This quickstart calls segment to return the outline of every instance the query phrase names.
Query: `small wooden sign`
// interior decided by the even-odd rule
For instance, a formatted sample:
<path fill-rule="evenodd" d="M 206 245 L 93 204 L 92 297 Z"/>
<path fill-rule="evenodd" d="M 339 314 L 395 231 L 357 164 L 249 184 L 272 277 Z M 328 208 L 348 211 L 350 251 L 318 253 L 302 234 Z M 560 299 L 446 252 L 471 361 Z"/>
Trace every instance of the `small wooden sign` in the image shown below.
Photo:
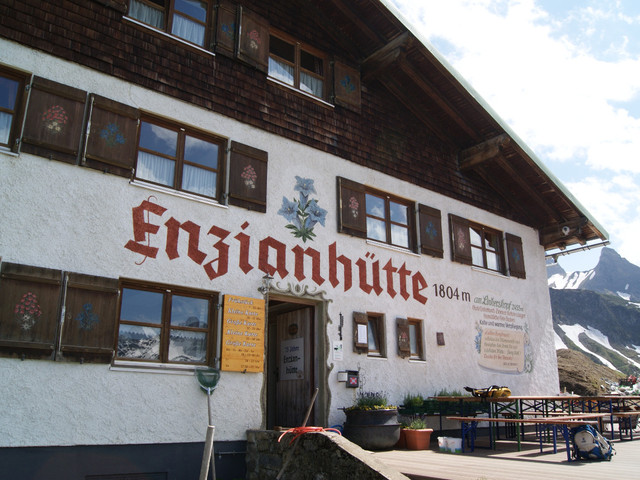
<path fill-rule="evenodd" d="M 221 370 L 228 371 L 251 372 L 262 372 L 264 368 L 265 307 L 264 300 L 253 298 L 224 295 L 224 304 L 222 337 Z"/>

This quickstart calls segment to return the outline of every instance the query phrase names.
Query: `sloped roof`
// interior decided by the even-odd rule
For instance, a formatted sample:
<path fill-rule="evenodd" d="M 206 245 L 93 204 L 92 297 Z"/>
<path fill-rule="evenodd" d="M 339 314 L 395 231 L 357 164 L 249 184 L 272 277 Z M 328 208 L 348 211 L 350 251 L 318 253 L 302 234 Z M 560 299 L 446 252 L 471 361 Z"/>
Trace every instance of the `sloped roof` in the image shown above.
<path fill-rule="evenodd" d="M 458 167 L 464 175 L 479 177 L 488 184 L 540 232 L 540 242 L 548 250 L 598 240 L 607 240 L 608 234 L 526 145 L 477 93 L 419 33 L 402 16 L 388 0 L 317 0 L 312 3 L 330 20 L 336 36 L 347 37 L 355 58 L 360 58 L 362 82 L 379 81 L 405 108 L 410 111 L 443 141 L 455 145 L 459 150 Z"/>

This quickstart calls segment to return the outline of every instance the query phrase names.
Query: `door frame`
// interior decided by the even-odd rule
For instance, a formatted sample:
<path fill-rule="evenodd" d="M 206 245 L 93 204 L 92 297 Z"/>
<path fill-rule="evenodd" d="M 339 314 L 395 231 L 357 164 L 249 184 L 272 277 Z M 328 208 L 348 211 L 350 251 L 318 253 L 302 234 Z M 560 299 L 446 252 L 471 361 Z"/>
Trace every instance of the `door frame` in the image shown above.
<path fill-rule="evenodd" d="M 269 354 L 268 350 L 269 346 L 268 330 L 269 318 L 269 300 L 275 300 L 283 302 L 310 306 L 314 306 L 313 321 L 313 330 L 315 357 L 313 368 L 314 388 L 318 388 L 318 393 L 314 405 L 314 417 L 309 419 L 308 424 L 326 426 L 329 418 L 328 410 L 329 398 L 328 377 L 330 368 L 327 364 L 329 343 L 327 331 L 327 324 L 331 322 L 328 318 L 328 304 L 331 300 L 324 299 L 325 292 L 308 292 L 309 288 L 289 285 L 285 290 L 271 284 L 265 295 L 265 367 L 263 378 L 263 384 L 261 398 L 263 417 L 262 423 L 265 429 L 267 424 L 268 398 L 268 387 L 269 377 L 267 369 L 272 367 L 268 363 Z"/>

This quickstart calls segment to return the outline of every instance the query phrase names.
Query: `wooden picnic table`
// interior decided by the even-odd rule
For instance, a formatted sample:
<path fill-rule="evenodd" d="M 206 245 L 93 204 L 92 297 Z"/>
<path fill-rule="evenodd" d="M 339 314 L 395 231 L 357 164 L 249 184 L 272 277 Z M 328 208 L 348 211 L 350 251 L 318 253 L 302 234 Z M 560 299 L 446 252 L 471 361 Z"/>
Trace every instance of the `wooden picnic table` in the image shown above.
<path fill-rule="evenodd" d="M 571 461 L 571 454 L 570 435 L 569 428 L 586 424 L 595 424 L 600 419 L 609 415 L 608 413 L 580 413 L 569 415 L 561 416 L 530 418 L 498 417 L 477 417 L 447 416 L 446 419 L 461 422 L 462 438 L 462 447 L 464 452 L 464 448 L 465 438 L 469 441 L 472 452 L 474 448 L 477 424 L 481 422 L 498 423 L 510 423 L 515 424 L 518 430 L 517 437 L 518 451 L 521 450 L 520 436 L 519 427 L 528 424 L 551 426 L 553 434 L 553 449 L 555 454 L 557 451 L 557 427 L 562 427 L 561 431 L 566 443 L 568 461 Z M 542 453 L 542 442 L 544 436 L 540 435 L 540 450 Z M 490 435 L 490 447 L 493 442 L 492 435 Z"/>

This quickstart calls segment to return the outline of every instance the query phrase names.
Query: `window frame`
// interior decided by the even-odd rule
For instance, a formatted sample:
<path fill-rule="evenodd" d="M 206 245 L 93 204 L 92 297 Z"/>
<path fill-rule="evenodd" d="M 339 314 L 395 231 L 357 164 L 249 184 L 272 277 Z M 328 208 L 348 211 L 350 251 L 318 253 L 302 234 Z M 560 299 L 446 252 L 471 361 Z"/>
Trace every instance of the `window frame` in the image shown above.
<path fill-rule="evenodd" d="M 277 62 L 285 63 L 293 68 L 293 84 L 290 84 L 273 76 L 270 67 L 268 69 L 268 77 L 280 84 L 284 85 L 302 93 L 327 102 L 329 95 L 329 60 L 326 54 L 315 48 L 298 40 L 292 36 L 274 29 L 270 29 L 269 65 L 272 59 Z M 317 79 L 322 80 L 322 95 L 320 96 L 301 88 L 301 73 L 307 74 Z M 273 37 L 292 46 L 294 50 L 294 56 L 293 63 L 289 60 L 279 56 L 272 52 Z M 322 75 L 302 67 L 301 52 L 307 53 L 322 60 Z"/>
<path fill-rule="evenodd" d="M 214 200 L 220 203 L 224 195 L 227 142 L 225 138 L 180 124 L 150 116 L 142 115 L 140 119 L 138 130 L 135 159 L 134 180 L 152 184 L 193 195 Z M 175 161 L 174 170 L 173 184 L 169 185 L 139 176 L 139 155 L 141 151 Z M 143 127 L 144 123 L 157 126 L 177 133 L 175 158 L 140 146 L 143 133 Z M 217 169 L 212 168 L 185 160 L 184 156 L 185 150 L 185 140 L 186 136 L 216 144 L 218 148 Z M 184 188 L 182 186 L 185 165 L 191 166 L 216 173 L 216 196 L 210 196 Z"/>
<path fill-rule="evenodd" d="M 386 358 L 386 343 L 385 320 L 385 315 L 383 314 L 367 312 L 367 337 L 368 341 L 367 350 L 368 357 Z M 376 343 L 377 348 L 371 348 L 372 334 Z"/>
<path fill-rule="evenodd" d="M 216 348 L 217 343 L 218 305 L 219 293 L 212 291 L 125 279 L 120 281 L 119 290 L 120 296 L 117 313 L 116 332 L 114 343 L 114 364 L 126 362 L 131 362 L 142 365 L 155 364 L 170 365 L 178 367 L 183 366 L 200 366 L 204 365 L 213 366 L 218 355 Z M 160 329 L 160 351 L 157 359 L 145 359 L 123 356 L 119 356 L 120 327 L 123 325 L 140 326 Z M 162 294 L 162 307 L 160 324 L 122 319 L 122 313 L 125 289 Z M 205 361 L 201 362 L 169 361 L 168 357 L 169 353 L 171 332 L 177 330 L 181 331 L 202 332 L 207 336 L 206 342 Z M 209 308 L 208 307 L 207 328 L 171 325 L 171 309 L 174 296 L 187 297 L 207 300 Z"/>
<path fill-rule="evenodd" d="M 407 249 L 411 251 L 415 250 L 415 202 L 377 190 L 365 187 L 364 191 L 365 195 L 365 208 L 366 238 L 369 240 L 382 243 L 387 244 L 393 247 Z M 386 240 L 370 237 L 368 221 L 369 218 L 384 222 L 385 226 L 385 234 Z M 369 196 L 373 196 L 384 201 L 385 214 L 384 218 L 370 214 L 368 210 L 368 200 Z M 406 207 L 407 211 L 407 224 L 402 224 L 391 219 L 391 203 L 393 203 Z M 407 234 L 408 245 L 401 245 L 392 243 L 392 226 L 396 225 L 402 228 L 406 228 Z"/>
<path fill-rule="evenodd" d="M 409 360 L 424 360 L 424 348 L 423 335 L 424 337 L 423 328 L 423 320 L 415 318 L 407 318 L 410 340 L 410 353 Z M 416 328 L 415 329 L 416 350 L 415 352 L 413 347 L 412 342 L 414 335 L 412 335 L 412 327 Z"/>
<path fill-rule="evenodd" d="M 12 116 L 11 125 L 9 130 L 8 143 L 0 143 L 0 150 L 4 150 L 16 152 L 18 151 L 27 100 L 27 91 L 26 87 L 30 84 L 31 78 L 31 74 L 25 73 L 12 69 L 0 65 L 0 77 L 19 82 L 13 109 L 0 107 L 0 112 L 7 113 Z"/>
<path fill-rule="evenodd" d="M 504 238 L 503 232 L 493 228 L 473 222 L 469 222 L 470 245 L 471 257 L 471 264 L 475 267 L 481 268 L 498 273 L 505 274 L 505 269 L 504 244 L 503 246 Z M 499 265 L 495 268 L 489 267 L 488 253 L 495 255 Z M 488 245 L 491 246 L 491 241 L 487 236 L 495 236 L 497 248 L 493 249 L 488 248 Z M 474 244 L 472 232 L 479 236 L 481 241 L 481 245 Z M 482 265 L 476 262 L 477 257 L 473 252 L 480 252 L 482 260 Z"/>
<path fill-rule="evenodd" d="M 147 27 L 165 34 L 171 37 L 203 49 L 208 50 L 212 40 L 212 30 L 211 26 L 213 22 L 214 12 L 214 6 L 212 0 L 199 0 L 207 4 L 206 18 L 203 22 L 180 11 L 175 9 L 175 0 L 162 0 L 163 7 L 152 1 L 146 0 L 134 0 L 139 3 L 163 13 L 163 24 L 161 28 L 155 25 L 148 23 L 143 20 L 131 15 L 131 4 L 133 0 L 129 0 L 128 7 L 127 16 L 137 22 Z M 204 30 L 203 44 L 199 44 L 172 32 L 176 14 L 177 15 L 202 26 Z"/>

